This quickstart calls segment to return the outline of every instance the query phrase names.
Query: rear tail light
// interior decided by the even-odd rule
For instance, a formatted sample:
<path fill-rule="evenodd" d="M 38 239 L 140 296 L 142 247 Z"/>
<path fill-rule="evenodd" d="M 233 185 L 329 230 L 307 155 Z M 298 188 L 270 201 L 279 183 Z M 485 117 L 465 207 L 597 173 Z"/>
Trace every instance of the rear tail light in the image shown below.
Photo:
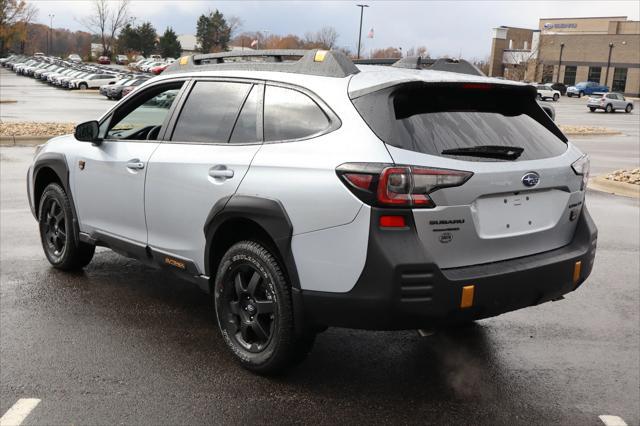
<path fill-rule="evenodd" d="M 349 189 L 365 203 L 375 206 L 394 207 L 431 208 L 436 206 L 429 194 L 441 188 L 459 186 L 464 184 L 474 173 L 463 171 L 420 167 L 416 166 L 397 166 L 385 164 L 359 163 L 348 163 L 337 167 L 337 173 Z"/>
<path fill-rule="evenodd" d="M 584 155 L 584 156 L 574 162 L 571 166 L 573 170 L 576 175 L 582 176 L 581 190 L 585 190 L 587 186 L 589 176 L 590 168 L 590 160 L 588 155 Z"/>

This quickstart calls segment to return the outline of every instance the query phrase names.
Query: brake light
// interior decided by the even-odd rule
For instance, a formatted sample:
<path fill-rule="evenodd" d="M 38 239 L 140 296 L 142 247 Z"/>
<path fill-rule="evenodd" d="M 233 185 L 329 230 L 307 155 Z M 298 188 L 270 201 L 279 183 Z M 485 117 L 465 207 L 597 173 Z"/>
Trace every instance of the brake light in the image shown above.
<path fill-rule="evenodd" d="M 493 86 L 492 84 L 486 83 L 464 83 L 462 86 L 463 89 L 468 89 L 485 90 L 489 90 L 494 87 Z"/>
<path fill-rule="evenodd" d="M 576 175 L 582 176 L 582 181 L 580 190 L 585 190 L 587 186 L 590 170 L 590 160 L 588 155 L 584 155 L 584 156 L 574 162 L 571 166 L 573 170 Z"/>
<path fill-rule="evenodd" d="M 463 184 L 474 174 L 470 172 L 412 166 L 397 166 L 385 164 L 357 163 L 348 163 L 338 167 L 337 172 L 349 189 L 360 199 L 368 204 L 376 206 L 394 207 L 429 208 L 436 207 L 429 194 L 441 188 L 458 186 Z"/>

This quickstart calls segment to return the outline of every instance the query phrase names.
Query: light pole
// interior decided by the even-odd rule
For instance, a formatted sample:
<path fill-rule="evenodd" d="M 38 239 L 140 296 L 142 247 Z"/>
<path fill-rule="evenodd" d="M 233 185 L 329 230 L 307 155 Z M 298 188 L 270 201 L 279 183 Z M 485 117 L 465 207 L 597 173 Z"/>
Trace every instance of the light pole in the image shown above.
<path fill-rule="evenodd" d="M 557 82 L 560 82 L 561 64 L 562 62 L 562 57 L 563 51 L 565 44 L 563 43 L 560 44 L 559 62 L 558 69 Z"/>
<path fill-rule="evenodd" d="M 370 7 L 367 5 L 361 4 L 357 4 L 356 6 L 361 8 L 360 20 L 359 33 L 358 43 L 357 54 L 357 59 L 360 59 L 361 41 L 362 24 L 363 18 L 363 11 L 365 7 Z"/>
<path fill-rule="evenodd" d="M 614 44 L 615 43 L 611 42 L 609 44 L 609 50 L 607 66 L 605 77 L 605 81 L 604 85 L 607 86 L 608 84 L 608 76 L 610 67 L 612 52 L 613 46 L 614 48 Z"/>
<path fill-rule="evenodd" d="M 49 56 L 51 52 L 52 48 L 53 42 L 52 25 L 53 19 L 55 16 L 54 14 L 49 14 L 50 21 L 50 25 L 48 41 L 49 41 L 47 51 L 47 55 Z"/>

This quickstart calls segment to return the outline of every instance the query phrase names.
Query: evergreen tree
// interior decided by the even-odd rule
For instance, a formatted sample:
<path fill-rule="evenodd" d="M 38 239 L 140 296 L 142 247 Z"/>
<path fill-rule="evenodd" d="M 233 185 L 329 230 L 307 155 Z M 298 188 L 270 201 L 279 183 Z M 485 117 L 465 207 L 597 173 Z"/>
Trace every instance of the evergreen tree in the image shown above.
<path fill-rule="evenodd" d="M 176 33 L 169 26 L 159 40 L 159 46 L 160 53 L 163 57 L 168 58 L 168 57 L 175 58 L 179 57 L 181 54 L 182 48 Z"/>
<path fill-rule="evenodd" d="M 119 34 L 117 46 L 118 46 L 119 53 L 125 53 L 131 51 L 140 51 L 140 40 L 139 35 L 137 29 L 133 27 L 129 22 L 122 29 Z"/>
<path fill-rule="evenodd" d="M 145 22 L 136 29 L 139 37 L 140 43 L 139 49 L 146 58 L 154 51 L 157 41 L 157 34 L 155 29 L 150 22 Z"/>
<path fill-rule="evenodd" d="M 231 33 L 231 29 L 223 15 L 217 10 L 214 12 L 210 12 L 208 16 L 203 14 L 198 18 L 196 36 L 199 44 L 201 52 L 206 53 L 222 51 L 227 51 Z"/>

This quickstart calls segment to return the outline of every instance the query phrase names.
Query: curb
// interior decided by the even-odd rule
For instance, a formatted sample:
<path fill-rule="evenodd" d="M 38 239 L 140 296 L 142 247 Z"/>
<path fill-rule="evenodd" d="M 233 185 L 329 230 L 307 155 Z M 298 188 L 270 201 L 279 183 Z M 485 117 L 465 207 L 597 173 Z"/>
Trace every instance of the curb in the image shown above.
<path fill-rule="evenodd" d="M 612 181 L 605 178 L 606 177 L 599 176 L 589 180 L 588 188 L 594 190 L 632 198 L 640 198 L 640 185 L 631 184 L 623 182 Z"/>
<path fill-rule="evenodd" d="M 0 136 L 0 146 L 36 146 L 42 144 L 46 142 L 50 139 L 56 137 L 56 135 L 52 135 L 50 136 Z"/>

